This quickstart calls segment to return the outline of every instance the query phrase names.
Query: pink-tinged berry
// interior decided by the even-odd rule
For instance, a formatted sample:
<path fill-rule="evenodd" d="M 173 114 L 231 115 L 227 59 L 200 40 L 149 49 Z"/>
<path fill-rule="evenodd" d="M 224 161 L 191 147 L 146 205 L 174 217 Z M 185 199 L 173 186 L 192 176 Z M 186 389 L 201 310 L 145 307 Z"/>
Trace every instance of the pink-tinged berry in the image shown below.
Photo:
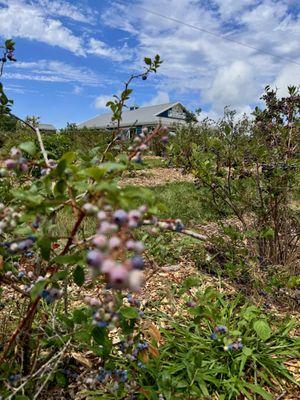
<path fill-rule="evenodd" d="M 90 301 L 90 305 L 96 307 L 101 305 L 100 301 L 99 300 L 95 298 L 91 298 Z"/>
<path fill-rule="evenodd" d="M 107 244 L 107 240 L 106 236 L 102 235 L 96 235 L 93 240 L 94 241 L 92 241 L 95 246 L 99 248 L 104 248 Z"/>
<path fill-rule="evenodd" d="M 107 219 L 107 215 L 105 211 L 102 210 L 98 212 L 97 215 L 97 219 L 100 221 L 105 221 Z"/>
<path fill-rule="evenodd" d="M 21 150 L 15 147 L 13 147 L 10 151 L 10 153 L 13 158 L 17 158 L 21 157 L 22 154 Z"/>
<path fill-rule="evenodd" d="M 146 151 L 148 148 L 149 147 L 145 144 L 141 144 L 139 147 L 139 150 L 142 151 Z"/>
<path fill-rule="evenodd" d="M 149 134 L 148 133 L 148 129 L 149 128 L 145 127 L 142 129 L 142 133 L 145 135 Z"/>
<path fill-rule="evenodd" d="M 125 285 L 128 280 L 128 276 L 129 274 L 127 269 L 122 265 L 118 265 L 110 271 L 109 276 L 109 282 L 112 286 L 113 287 L 117 288 L 121 288 L 125 286 Z"/>
<path fill-rule="evenodd" d="M 87 262 L 89 266 L 96 268 L 100 268 L 103 262 L 103 254 L 98 250 L 93 250 L 89 252 L 87 256 Z"/>
<path fill-rule="evenodd" d="M 89 296 L 85 296 L 84 298 L 84 302 L 88 305 L 90 305 L 92 298 Z"/>
<path fill-rule="evenodd" d="M 112 259 L 107 259 L 106 261 L 105 259 L 102 265 L 101 271 L 106 274 L 109 274 L 116 266 L 116 265 L 115 261 L 111 260 Z"/>
<path fill-rule="evenodd" d="M 144 280 L 144 275 L 142 271 L 138 270 L 134 270 L 130 271 L 128 279 L 128 285 L 130 290 L 134 291 L 138 291 L 140 290 Z"/>
<path fill-rule="evenodd" d="M 128 217 L 130 219 L 132 219 L 136 221 L 140 220 L 141 216 L 141 212 L 138 210 L 131 210 L 130 212 L 129 210 Z"/>
<path fill-rule="evenodd" d="M 197 304 L 193 301 L 191 300 L 189 301 L 187 301 L 186 306 L 192 308 L 196 307 Z"/>
<path fill-rule="evenodd" d="M 147 210 L 147 206 L 145 205 L 143 205 L 138 208 L 138 209 L 140 213 L 144 214 Z"/>
<path fill-rule="evenodd" d="M 144 250 L 145 249 L 143 243 L 139 241 L 136 241 L 130 240 L 126 242 L 126 248 L 131 251 L 134 251 L 138 253 L 142 253 Z"/>
<path fill-rule="evenodd" d="M 161 140 L 163 143 L 167 143 L 169 141 L 169 137 L 167 136 L 162 136 Z"/>
<path fill-rule="evenodd" d="M 121 243 L 121 240 L 117 237 L 116 236 L 112 237 L 109 241 L 108 246 L 110 250 L 114 250 L 120 247 Z"/>
<path fill-rule="evenodd" d="M 112 224 L 106 221 L 103 221 L 100 226 L 98 232 L 101 234 L 108 234 L 113 232 L 117 230 L 118 229 L 117 225 Z"/>
<path fill-rule="evenodd" d="M 135 247 L 135 241 L 133 240 L 128 240 L 126 243 L 126 247 L 129 251 L 133 251 Z"/>
<path fill-rule="evenodd" d="M 5 165 L 7 169 L 11 170 L 16 168 L 18 164 L 15 160 L 11 159 L 7 159 L 6 161 L 5 159 Z"/>

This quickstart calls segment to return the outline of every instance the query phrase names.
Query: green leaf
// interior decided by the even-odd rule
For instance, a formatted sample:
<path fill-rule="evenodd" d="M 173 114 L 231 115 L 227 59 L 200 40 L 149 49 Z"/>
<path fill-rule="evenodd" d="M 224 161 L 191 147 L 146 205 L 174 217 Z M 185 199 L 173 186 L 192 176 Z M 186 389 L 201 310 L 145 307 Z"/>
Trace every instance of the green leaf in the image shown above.
<path fill-rule="evenodd" d="M 77 265 L 73 273 L 73 277 L 74 281 L 78 286 L 82 286 L 85 280 L 85 276 L 83 267 L 78 265 Z"/>
<path fill-rule="evenodd" d="M 55 195 L 63 195 L 65 192 L 67 188 L 67 184 L 65 180 L 61 179 L 60 180 L 59 179 L 55 185 L 54 190 Z"/>
<path fill-rule="evenodd" d="M 135 319 L 139 317 L 139 315 L 137 309 L 132 307 L 123 307 L 119 310 L 122 316 L 127 319 Z"/>
<path fill-rule="evenodd" d="M 76 324 L 82 324 L 86 322 L 87 318 L 85 313 L 83 309 L 75 309 L 73 313 L 73 319 Z"/>
<path fill-rule="evenodd" d="M 96 326 L 97 327 L 93 327 L 91 334 L 96 343 L 102 345 L 105 341 L 108 335 L 107 333 L 107 329 Z"/>
<path fill-rule="evenodd" d="M 251 349 L 247 347 L 243 347 L 242 353 L 246 356 L 248 357 L 252 355 L 253 352 L 252 349 Z"/>
<path fill-rule="evenodd" d="M 51 241 L 48 237 L 44 237 L 40 239 L 39 239 L 37 243 L 41 251 L 41 252 L 43 259 L 48 261 L 50 259 L 51 245 Z"/>
<path fill-rule="evenodd" d="M 266 340 L 271 336 L 271 329 L 269 325 L 266 320 L 262 320 L 262 319 L 254 322 L 253 327 L 255 331 L 260 338 L 261 339 L 265 341 Z"/>
<path fill-rule="evenodd" d="M 32 156 L 34 156 L 36 153 L 37 149 L 35 143 L 31 141 L 26 141 L 28 142 L 24 142 L 19 145 L 19 148 L 23 151 Z"/>
<path fill-rule="evenodd" d="M 58 256 L 53 259 L 53 263 L 61 265 L 68 264 L 74 265 L 75 264 L 82 260 L 82 256 L 81 256 L 78 254 L 74 254 L 72 255 Z"/>
<path fill-rule="evenodd" d="M 273 399 L 273 395 L 270 393 L 269 393 L 263 389 L 259 386 L 254 384 L 244 382 L 244 386 L 251 390 L 256 394 L 258 394 L 264 398 L 266 400 L 271 400 Z"/>
<path fill-rule="evenodd" d="M 41 293 L 47 284 L 49 282 L 46 280 L 42 280 L 38 282 L 37 282 L 31 290 L 30 293 L 30 297 L 31 295 L 32 300 L 35 300 Z"/>
<path fill-rule="evenodd" d="M 55 379 L 57 383 L 60 387 L 66 387 L 68 383 L 68 379 L 67 379 L 66 375 L 59 371 L 55 373 Z"/>
<path fill-rule="evenodd" d="M 145 57 L 144 60 L 145 64 L 150 66 L 152 62 L 151 58 Z"/>

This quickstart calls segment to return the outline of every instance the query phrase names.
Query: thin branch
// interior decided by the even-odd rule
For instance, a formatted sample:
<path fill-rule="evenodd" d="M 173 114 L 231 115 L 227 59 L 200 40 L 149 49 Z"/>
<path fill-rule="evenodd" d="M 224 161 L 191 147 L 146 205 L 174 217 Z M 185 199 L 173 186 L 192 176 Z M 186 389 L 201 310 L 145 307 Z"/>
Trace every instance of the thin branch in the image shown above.
<path fill-rule="evenodd" d="M 56 369 L 64 354 L 71 341 L 71 339 L 70 338 L 58 355 L 58 357 L 55 363 L 51 369 L 47 377 L 42 384 L 39 389 L 34 396 L 33 399 L 34 400 L 38 399 L 39 394 L 40 394 L 46 385 L 52 374 Z"/>
<path fill-rule="evenodd" d="M 9 115 L 14 118 L 18 120 L 20 122 L 24 124 L 33 131 L 34 131 L 37 136 L 40 148 L 46 165 L 49 169 L 51 167 L 49 161 L 45 148 L 43 142 L 39 128 L 37 127 L 32 126 L 31 124 L 24 120 L 14 114 L 10 113 Z"/>
<path fill-rule="evenodd" d="M 175 224 L 174 226 L 168 222 L 162 221 L 156 221 L 154 222 L 150 220 L 144 220 L 142 225 L 155 226 L 161 229 L 171 231 L 191 237 L 201 241 L 207 241 L 208 239 L 207 235 L 200 234 L 191 230 L 185 229 L 180 230 L 176 229 Z"/>

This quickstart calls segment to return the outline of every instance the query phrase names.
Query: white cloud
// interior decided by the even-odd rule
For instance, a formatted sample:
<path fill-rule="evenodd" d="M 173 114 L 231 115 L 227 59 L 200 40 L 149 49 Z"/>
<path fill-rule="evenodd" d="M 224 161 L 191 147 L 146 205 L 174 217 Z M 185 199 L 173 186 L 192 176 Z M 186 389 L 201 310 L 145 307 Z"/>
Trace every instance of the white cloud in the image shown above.
<path fill-rule="evenodd" d="M 103 16 L 103 22 L 111 26 L 122 29 L 134 36 L 138 44 L 135 48 L 139 54 L 139 63 L 143 56 L 160 54 L 164 62 L 158 73 L 157 91 L 175 93 L 180 101 L 180 95 L 198 97 L 197 103 L 211 103 L 211 113 L 220 114 L 225 106 L 229 104 L 240 112 L 248 110 L 251 105 L 258 101 L 263 89 L 266 85 L 279 80 L 282 85 L 299 78 L 296 69 L 300 70 L 300 65 L 289 71 L 293 74 L 289 77 L 285 70 L 288 63 L 286 57 L 300 63 L 299 18 L 289 6 L 289 0 L 276 1 L 272 0 L 212 0 L 208 2 L 193 0 L 136 0 L 134 11 L 131 2 L 112 7 Z M 200 28 L 216 33 L 220 38 L 184 25 L 165 19 L 141 9 L 139 5 L 146 9 L 180 20 Z M 272 56 L 221 38 L 223 37 L 241 42 L 273 54 L 278 57 Z M 282 35 L 282 28 L 287 32 Z"/>
<path fill-rule="evenodd" d="M 300 82 L 300 66 L 289 64 L 282 68 L 275 80 L 272 84 L 271 86 L 275 89 L 277 89 L 277 92 L 279 96 L 286 96 L 288 93 L 288 89 L 287 87 L 292 85 L 295 86 L 299 86 Z"/>
<path fill-rule="evenodd" d="M 108 45 L 101 41 L 93 38 L 91 38 L 89 42 L 89 47 L 87 51 L 89 53 L 97 56 L 109 58 L 114 61 L 124 61 L 132 58 L 133 51 L 130 49 L 125 45 L 121 48 L 116 49 L 116 48 L 109 47 Z"/>
<path fill-rule="evenodd" d="M 96 74 L 88 68 L 76 67 L 60 61 L 54 60 L 40 60 L 35 62 L 20 62 L 8 65 L 8 67 L 4 75 L 6 77 L 22 80 L 32 80 L 50 82 L 74 82 L 83 85 L 97 85 L 101 84 L 101 77 Z"/>
<path fill-rule="evenodd" d="M 67 1 L 59 0 L 35 0 L 30 3 L 34 5 L 39 5 L 45 11 L 49 14 L 65 17 L 78 22 L 87 23 L 95 23 L 95 16 L 96 12 L 85 6 L 85 9 L 80 8 L 78 2 L 77 2 L 76 6 Z"/>
<path fill-rule="evenodd" d="M 167 103 L 171 102 L 170 101 L 169 94 L 166 92 L 162 91 L 158 91 L 156 95 L 149 101 L 143 104 L 143 106 L 148 106 L 160 104 Z"/>
<path fill-rule="evenodd" d="M 212 82 L 212 84 L 205 96 L 205 100 L 212 103 L 215 110 L 221 113 L 225 105 L 232 106 L 239 109 L 251 101 L 259 96 L 263 89 L 262 87 L 253 84 L 255 81 L 255 70 L 252 65 L 244 61 L 234 61 L 232 64 L 219 68 Z"/>
<path fill-rule="evenodd" d="M 60 0 L 42 0 L 32 1 L 29 3 L 24 0 L 0 0 L 0 36 L 7 37 L 20 37 L 45 43 L 52 46 L 56 46 L 70 51 L 79 56 L 85 56 L 90 54 L 111 59 L 118 62 L 130 59 L 133 53 L 125 44 L 123 47 L 117 48 L 111 47 L 102 41 L 91 37 L 81 36 L 76 35 L 72 30 L 65 26 L 58 17 L 65 17 L 80 22 L 93 22 L 95 17 L 89 9 L 85 13 L 70 3 Z"/>
<path fill-rule="evenodd" d="M 108 112 L 108 110 L 106 104 L 108 101 L 112 100 L 112 96 L 104 95 L 100 95 L 95 99 L 94 104 L 95 108 L 103 110 L 103 109 L 107 109 Z"/>
<path fill-rule="evenodd" d="M 74 86 L 73 93 L 76 94 L 81 94 L 83 92 L 83 88 L 80 86 L 76 86 L 78 85 Z"/>
<path fill-rule="evenodd" d="M 43 42 L 53 46 L 57 46 L 71 51 L 80 55 L 85 55 L 82 47 L 81 38 L 76 36 L 58 20 L 50 18 L 48 18 L 40 8 L 15 0 L 10 0 L 5 7 L 0 8 L 0 35 L 7 37 L 20 37 Z"/>

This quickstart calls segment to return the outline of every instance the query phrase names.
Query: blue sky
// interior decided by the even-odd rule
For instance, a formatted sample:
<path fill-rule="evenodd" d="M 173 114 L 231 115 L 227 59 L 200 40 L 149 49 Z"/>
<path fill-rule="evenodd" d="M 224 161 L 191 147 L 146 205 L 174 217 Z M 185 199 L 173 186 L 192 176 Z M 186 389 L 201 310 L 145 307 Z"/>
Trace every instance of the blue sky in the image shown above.
<path fill-rule="evenodd" d="M 165 61 L 158 75 L 146 81 L 136 82 L 133 87 L 134 93 L 131 102 L 140 106 L 171 101 L 180 101 L 192 110 L 199 107 L 203 109 L 202 117 L 219 118 L 225 105 L 236 108 L 239 114 L 248 113 L 258 100 L 266 83 L 278 88 L 279 94 L 285 95 L 287 84 L 300 84 L 300 66 L 286 60 L 291 59 L 300 64 L 300 0 L 119 0 L 115 1 L 99 0 L 0 0 L 0 35 L 2 39 L 13 38 L 16 42 L 16 55 L 18 63 L 7 65 L 3 79 L 9 95 L 15 100 L 14 111 L 21 116 L 31 115 L 40 116 L 41 121 L 63 127 L 68 122 L 81 122 L 105 111 L 105 102 L 122 88 L 122 83 L 130 73 L 140 70 L 144 56 L 153 56 L 158 52 Z M 165 19 L 144 10 L 144 8 L 185 22 L 272 53 L 274 57 Z"/>

